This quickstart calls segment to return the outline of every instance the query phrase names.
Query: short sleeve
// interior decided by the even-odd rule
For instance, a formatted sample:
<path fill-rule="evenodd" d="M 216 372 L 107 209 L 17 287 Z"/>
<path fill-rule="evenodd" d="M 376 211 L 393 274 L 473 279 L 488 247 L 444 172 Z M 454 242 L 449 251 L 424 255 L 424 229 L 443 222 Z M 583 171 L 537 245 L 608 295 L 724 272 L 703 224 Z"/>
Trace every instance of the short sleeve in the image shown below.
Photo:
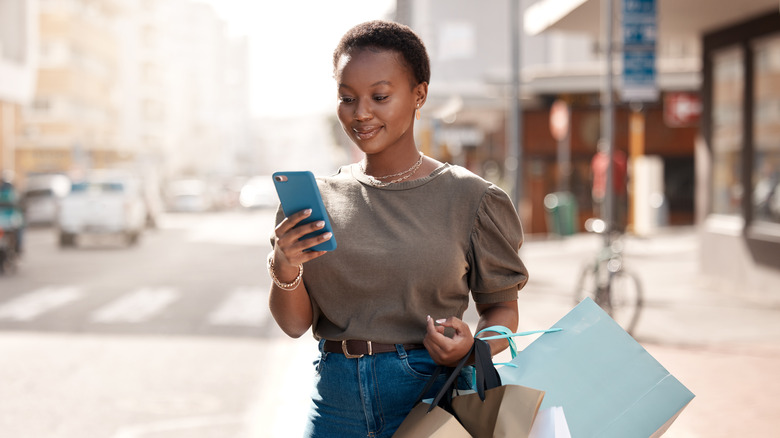
<path fill-rule="evenodd" d="M 528 272 L 519 255 L 519 249 L 523 241 L 523 231 L 519 217 L 508 195 L 497 186 L 491 185 L 484 195 L 476 216 L 471 236 L 469 286 L 475 302 L 479 304 L 486 304 L 516 300 L 520 289 L 525 285 L 528 279 Z"/>

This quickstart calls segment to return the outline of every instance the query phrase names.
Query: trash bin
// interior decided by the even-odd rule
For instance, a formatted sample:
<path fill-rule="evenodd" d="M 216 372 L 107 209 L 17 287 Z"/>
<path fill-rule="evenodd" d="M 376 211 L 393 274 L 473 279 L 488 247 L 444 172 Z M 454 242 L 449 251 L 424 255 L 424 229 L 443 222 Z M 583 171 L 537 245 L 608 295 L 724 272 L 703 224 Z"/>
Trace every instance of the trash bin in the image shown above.
<path fill-rule="evenodd" d="M 561 236 L 567 236 L 577 233 L 578 214 L 576 201 L 572 193 L 568 192 L 554 192 L 545 196 L 544 203 L 548 228 L 549 232 Z"/>

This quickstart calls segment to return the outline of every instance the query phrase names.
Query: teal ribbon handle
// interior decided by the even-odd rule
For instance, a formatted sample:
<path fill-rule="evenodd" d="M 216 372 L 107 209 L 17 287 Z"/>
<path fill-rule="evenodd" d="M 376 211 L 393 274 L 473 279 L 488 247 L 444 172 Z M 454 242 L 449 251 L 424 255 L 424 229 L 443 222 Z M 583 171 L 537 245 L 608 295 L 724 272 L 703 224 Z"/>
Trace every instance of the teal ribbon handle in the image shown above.
<path fill-rule="evenodd" d="M 517 356 L 517 348 L 516 344 L 512 338 L 518 336 L 524 336 L 536 334 L 557 332 L 564 329 L 558 328 L 554 328 L 543 330 L 536 330 L 520 332 L 516 333 L 504 326 L 492 326 L 479 331 L 475 336 L 475 337 L 485 332 L 495 332 L 500 334 L 498 335 L 479 338 L 483 340 L 506 339 L 509 341 L 510 352 L 513 359 Z"/>
<path fill-rule="evenodd" d="M 492 326 L 481 330 L 475 334 L 475 337 L 485 332 L 494 332 L 499 334 L 497 335 L 478 338 L 484 341 L 495 339 L 507 339 L 509 344 L 511 356 L 514 360 L 517 354 L 517 347 L 513 338 L 517 336 L 524 336 L 536 334 L 540 334 L 557 332 L 564 330 L 561 328 L 554 328 L 543 330 L 536 330 L 520 332 L 515 332 L 504 326 L 500 326 Z M 495 363 L 494 365 L 498 366 L 503 365 L 517 368 L 516 364 L 510 362 L 508 363 Z M 476 376 L 474 376 L 472 384 L 476 388 Z"/>

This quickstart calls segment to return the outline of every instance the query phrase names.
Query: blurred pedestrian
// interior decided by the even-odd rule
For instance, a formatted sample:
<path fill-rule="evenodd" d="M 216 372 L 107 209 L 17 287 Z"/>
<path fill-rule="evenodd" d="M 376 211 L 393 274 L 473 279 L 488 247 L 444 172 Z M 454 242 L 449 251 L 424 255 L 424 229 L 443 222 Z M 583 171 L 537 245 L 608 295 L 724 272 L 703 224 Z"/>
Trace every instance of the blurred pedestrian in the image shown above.
<path fill-rule="evenodd" d="M 527 271 L 517 253 L 524 237 L 515 207 L 503 190 L 463 168 L 438 161 L 421 153 L 415 143 L 414 126 L 426 101 L 430 76 L 429 58 L 422 40 L 407 26 L 385 21 L 372 21 L 355 26 L 344 35 L 332 56 L 338 96 L 337 115 L 346 134 L 365 155 L 361 162 L 343 166 L 335 175 L 317 179 L 339 246 L 332 252 L 304 251 L 332 237 L 328 235 L 297 240 L 323 225 L 315 223 L 293 228 L 310 213 L 304 210 L 286 218 L 279 209 L 268 266 L 273 280 L 269 308 L 284 333 L 297 338 L 311 329 L 320 349 L 306 437 L 390 437 L 412 407 L 437 365 L 453 366 L 468 353 L 474 341 L 470 326 L 461 320 L 472 296 L 480 317 L 477 329 L 498 325 L 517 330 L 517 293 L 527 282 Z M 493 355 L 508 347 L 506 340 L 490 340 Z M 470 369 L 461 376 L 460 387 L 470 387 Z M 428 394 L 433 395 L 445 381 L 440 380 Z"/>
<path fill-rule="evenodd" d="M 627 156 L 622 150 L 615 148 L 613 152 L 612 162 L 613 166 L 612 179 L 613 195 L 612 214 L 609 222 L 612 224 L 612 230 L 621 232 L 625 230 L 627 219 Z M 605 207 L 607 192 L 607 182 L 608 168 L 610 160 L 607 145 L 604 141 L 599 141 L 598 149 L 591 162 L 592 178 L 592 196 L 595 216 L 607 221 Z"/>

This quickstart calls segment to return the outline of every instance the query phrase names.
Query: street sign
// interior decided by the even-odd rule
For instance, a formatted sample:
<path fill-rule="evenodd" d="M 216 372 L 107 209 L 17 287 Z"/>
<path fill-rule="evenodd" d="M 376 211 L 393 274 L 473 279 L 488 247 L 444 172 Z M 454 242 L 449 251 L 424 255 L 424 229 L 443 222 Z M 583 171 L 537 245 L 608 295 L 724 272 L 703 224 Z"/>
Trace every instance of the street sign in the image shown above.
<path fill-rule="evenodd" d="M 674 127 L 694 126 L 698 124 L 702 109 L 702 105 L 700 97 L 696 94 L 683 92 L 667 93 L 664 98 L 664 120 L 667 126 Z"/>
<path fill-rule="evenodd" d="M 657 100 L 659 93 L 656 81 L 656 41 L 657 37 L 656 0 L 623 0 L 622 20 L 623 42 L 623 82 L 621 92 L 624 101 L 652 101 Z"/>

